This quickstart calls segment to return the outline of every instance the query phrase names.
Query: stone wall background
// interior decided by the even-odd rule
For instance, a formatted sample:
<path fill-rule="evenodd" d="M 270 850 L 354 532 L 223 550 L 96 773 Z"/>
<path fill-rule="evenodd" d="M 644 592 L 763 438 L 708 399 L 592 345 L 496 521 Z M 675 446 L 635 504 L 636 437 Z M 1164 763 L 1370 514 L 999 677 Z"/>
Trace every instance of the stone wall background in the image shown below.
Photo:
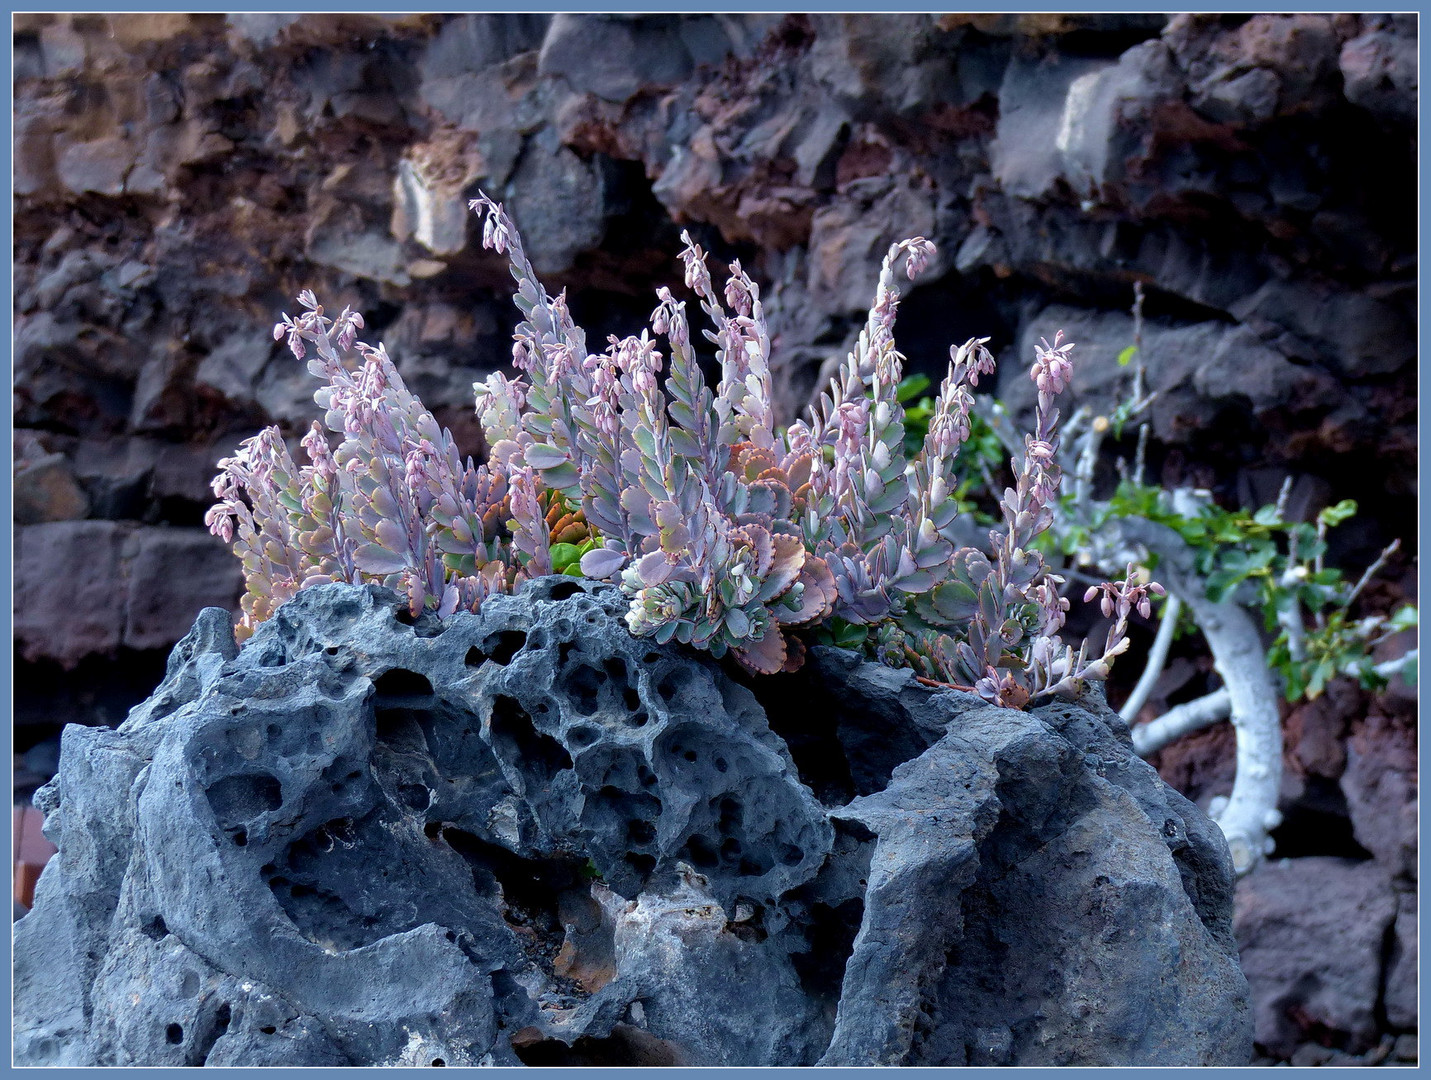
<path fill-rule="evenodd" d="M 1226 504 L 1269 501 L 1289 473 L 1301 508 L 1354 496 L 1363 513 L 1342 529 L 1332 557 L 1359 570 L 1390 537 L 1416 549 L 1416 17 L 1375 15 L 400 16 L 16 15 L 14 388 L 16 724 L 24 783 L 45 775 L 59 722 L 115 723 L 160 680 L 165 652 L 206 604 L 236 605 L 237 563 L 201 526 L 215 461 L 267 422 L 299 436 L 313 415 L 311 379 L 267 331 L 301 288 L 362 311 L 413 387 L 472 454 L 482 452 L 470 383 L 506 361 L 514 316 L 502 261 L 481 251 L 466 201 L 480 187 L 508 203 L 548 284 L 570 287 L 574 312 L 595 336 L 628 331 L 651 311 L 655 286 L 677 283 L 681 227 L 719 256 L 738 257 L 767 288 L 782 409 L 793 415 L 861 322 L 884 247 L 916 233 L 939 244 L 938 259 L 902 307 L 898 338 L 913 367 L 939 376 L 951 342 L 988 334 L 1001 357 L 1000 394 L 1019 406 L 1032 342 L 1060 327 L 1079 343 L 1074 402 L 1112 403 L 1119 351 L 1132 341 L 1132 283 L 1145 283 L 1154 475 L 1211 487 Z M 1370 699 L 1347 688 L 1289 719 L 1286 853 L 1304 875 L 1318 858 L 1348 882 L 1341 926 L 1360 919 L 1353 974 L 1328 970 L 1324 947 L 1268 976 L 1258 1037 L 1281 1058 L 1308 1044 L 1358 1055 L 1414 1030 L 1414 973 L 1415 699 L 1405 692 Z M 1163 773 L 1204 803 L 1230 780 L 1226 731 L 1165 753 Z M 1303 909 L 1288 870 L 1254 914 L 1281 927 Z M 1394 562 L 1368 601 L 1415 595 L 1414 560 Z M 1162 694 L 1193 696 L 1208 676 L 1189 651 Z"/>

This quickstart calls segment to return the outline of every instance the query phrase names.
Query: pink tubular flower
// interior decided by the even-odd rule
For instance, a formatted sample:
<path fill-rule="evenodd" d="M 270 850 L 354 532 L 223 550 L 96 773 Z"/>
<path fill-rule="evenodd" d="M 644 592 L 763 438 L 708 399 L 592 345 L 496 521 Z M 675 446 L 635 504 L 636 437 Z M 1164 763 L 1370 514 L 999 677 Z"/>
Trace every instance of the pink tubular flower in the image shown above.
<path fill-rule="evenodd" d="M 590 374 L 594 393 L 584 404 L 592 410 L 593 419 L 598 431 L 608 438 L 614 439 L 618 436 L 620 428 L 619 413 L 619 372 L 617 359 L 608 355 L 591 354 L 583 365 Z"/>
<path fill-rule="evenodd" d="M 750 278 L 742 270 L 739 259 L 730 264 L 730 277 L 725 287 L 724 293 L 727 304 L 740 315 L 747 316 L 751 315 L 756 288 Z"/>
<path fill-rule="evenodd" d="M 936 250 L 936 246 L 930 241 L 922 237 L 916 237 L 906 242 L 908 253 L 905 265 L 907 277 L 913 281 L 927 266 L 930 259 Z"/>
<path fill-rule="evenodd" d="M 658 305 L 650 317 L 652 331 L 657 334 L 666 334 L 670 328 L 670 312 L 671 300 L 668 288 L 662 287 L 658 290 Z"/>
<path fill-rule="evenodd" d="M 234 530 L 233 525 L 234 513 L 230 504 L 226 501 L 211 506 L 204 516 L 204 523 L 212 534 L 220 537 L 227 543 L 232 543 Z"/>
<path fill-rule="evenodd" d="M 1072 364 L 1068 357 L 1074 343 L 1061 344 L 1063 335 L 1061 330 L 1056 334 L 1054 344 L 1050 346 L 1046 339 L 1041 339 L 1040 345 L 1035 347 L 1036 359 L 1030 375 L 1040 391 L 1052 395 L 1060 394 L 1069 382 L 1072 372 Z"/>
<path fill-rule="evenodd" d="M 337 474 L 337 468 L 320 424 L 314 421 L 309 432 L 301 439 L 301 444 L 307 452 L 313 464 L 314 474 L 330 482 Z"/>
<path fill-rule="evenodd" d="M 705 262 L 705 253 L 692 239 L 688 231 L 683 231 L 680 238 L 688 246 L 679 254 L 685 268 L 684 281 L 686 286 L 703 297 L 711 291 L 710 275 Z"/>

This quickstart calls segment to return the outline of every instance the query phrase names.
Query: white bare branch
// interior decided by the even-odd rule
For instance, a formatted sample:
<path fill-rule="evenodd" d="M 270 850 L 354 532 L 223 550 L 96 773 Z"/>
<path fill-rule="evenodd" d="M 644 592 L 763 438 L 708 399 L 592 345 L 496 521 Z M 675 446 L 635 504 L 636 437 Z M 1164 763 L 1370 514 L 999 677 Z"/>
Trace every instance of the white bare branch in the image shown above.
<path fill-rule="evenodd" d="M 1127 722 L 1131 724 L 1145 703 L 1164 668 L 1182 608 L 1182 602 L 1176 594 L 1168 594 L 1162 621 L 1152 646 L 1143 672 L 1132 693 L 1120 711 L 1120 716 Z"/>
<path fill-rule="evenodd" d="M 1277 692 L 1256 625 L 1246 610 L 1230 599 L 1217 603 L 1207 600 L 1203 579 L 1193 570 L 1193 552 L 1180 536 L 1165 526 L 1139 519 L 1126 519 L 1117 528 L 1127 541 L 1138 542 L 1159 556 L 1158 577 L 1170 593 L 1180 597 L 1203 632 L 1212 653 L 1215 667 L 1223 678 L 1237 744 L 1236 776 L 1231 797 L 1212 815 L 1227 838 L 1237 873 L 1245 874 L 1261 862 L 1273 847 L 1269 834 L 1282 820 L 1277 807 L 1282 771 L 1282 738 Z"/>
<path fill-rule="evenodd" d="M 1142 757 L 1147 757 L 1180 738 L 1226 719 L 1232 709 L 1230 696 L 1225 686 L 1196 700 L 1176 706 L 1149 723 L 1137 726 L 1132 731 L 1134 749 Z"/>

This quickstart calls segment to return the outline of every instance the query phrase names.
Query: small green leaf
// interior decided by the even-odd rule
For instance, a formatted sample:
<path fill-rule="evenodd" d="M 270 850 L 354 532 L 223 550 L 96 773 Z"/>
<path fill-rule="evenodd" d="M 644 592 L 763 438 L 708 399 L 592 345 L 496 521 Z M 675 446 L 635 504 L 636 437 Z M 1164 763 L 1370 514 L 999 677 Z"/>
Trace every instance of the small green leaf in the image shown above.
<path fill-rule="evenodd" d="M 1261 507 L 1255 514 L 1253 520 L 1258 524 L 1266 526 L 1274 526 L 1281 523 L 1281 518 L 1278 509 L 1275 505 L 1270 505 Z"/>
<path fill-rule="evenodd" d="M 1333 505 L 1325 508 L 1318 514 L 1318 521 L 1328 527 L 1335 526 L 1355 515 L 1357 511 L 1357 503 L 1351 499 L 1344 499 Z"/>
<path fill-rule="evenodd" d="M 1138 351 L 1136 345 L 1129 345 L 1118 354 L 1117 361 L 1120 366 L 1127 366 L 1131 361 Z"/>
<path fill-rule="evenodd" d="M 583 553 L 577 545 L 566 543 L 559 543 L 551 546 L 550 554 L 553 567 L 559 573 L 565 573 L 571 565 L 578 563 Z"/>
<path fill-rule="evenodd" d="M 1414 605 L 1405 605 L 1394 613 L 1386 622 L 1386 629 L 1397 632 L 1416 628 L 1418 624 L 1418 608 Z"/>
<path fill-rule="evenodd" d="M 916 397 L 928 388 L 931 384 L 930 377 L 922 373 L 916 373 L 904 377 L 898 384 L 896 390 L 896 400 L 902 404 Z"/>
<path fill-rule="evenodd" d="M 1206 594 L 1208 599 L 1215 603 L 1221 603 L 1227 599 L 1243 579 L 1242 575 L 1234 571 L 1220 570 L 1208 576 L 1206 583 Z"/>
<path fill-rule="evenodd" d="M 1330 661 L 1325 660 L 1316 664 L 1306 688 L 1306 695 L 1309 700 L 1315 700 L 1324 690 L 1328 680 L 1335 674 L 1335 668 Z"/>

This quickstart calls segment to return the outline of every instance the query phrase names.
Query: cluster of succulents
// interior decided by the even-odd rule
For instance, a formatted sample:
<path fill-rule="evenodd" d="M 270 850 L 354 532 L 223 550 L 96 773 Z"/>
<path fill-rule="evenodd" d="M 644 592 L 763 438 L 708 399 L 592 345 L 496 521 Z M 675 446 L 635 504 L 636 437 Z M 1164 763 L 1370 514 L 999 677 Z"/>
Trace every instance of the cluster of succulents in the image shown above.
<path fill-rule="evenodd" d="M 914 665 L 930 680 L 973 689 L 992 702 L 1016 707 L 1106 676 L 1111 659 L 1126 647 L 1126 618 L 1151 589 L 1134 575 L 1103 588 L 1118 625 L 1097 657 L 1058 640 L 1068 602 L 1032 542 L 1048 525 L 1059 486 L 1056 396 L 1069 379 L 1069 344 L 1041 345 L 1031 375 L 1038 387 L 1038 412 L 987 552 L 955 545 L 960 446 L 970 437 L 972 389 L 995 366 L 982 338 L 954 348 L 920 448 L 909 457 L 900 393 L 903 359 L 893 343 L 900 262 L 911 281 L 927 265 L 934 245 L 920 237 L 893 244 L 883 261 L 874 302 L 855 346 L 807 418 L 777 429 L 771 395 L 770 341 L 758 287 L 736 261 L 718 294 L 702 249 L 685 234 L 684 282 L 707 318 L 721 379 L 708 386 L 693 346 L 686 304 L 663 287 L 648 328 L 591 353 L 564 300 L 540 285 L 507 212 L 483 195 L 471 207 L 484 215 L 483 244 L 509 259 L 522 318 L 513 337 L 514 379 L 497 372 L 476 386 L 477 410 L 490 450 L 486 465 L 461 460 L 449 434 L 406 388 L 385 351 L 357 342 L 362 317 L 348 310 L 330 321 L 310 293 L 299 297 L 305 312 L 274 330 L 325 384 L 314 396 L 341 442 L 332 452 L 318 424 L 304 441 L 312 465 L 296 468 L 275 429 L 262 433 L 221 464 L 209 524 L 242 558 L 249 587 L 242 627 L 248 630 L 296 590 L 319 581 L 379 581 L 445 616 L 532 577 L 561 571 L 614 581 L 631 600 L 627 622 L 633 634 L 694 645 L 761 674 L 795 669 L 803 659 L 802 631 L 840 625 L 885 662 Z"/>

